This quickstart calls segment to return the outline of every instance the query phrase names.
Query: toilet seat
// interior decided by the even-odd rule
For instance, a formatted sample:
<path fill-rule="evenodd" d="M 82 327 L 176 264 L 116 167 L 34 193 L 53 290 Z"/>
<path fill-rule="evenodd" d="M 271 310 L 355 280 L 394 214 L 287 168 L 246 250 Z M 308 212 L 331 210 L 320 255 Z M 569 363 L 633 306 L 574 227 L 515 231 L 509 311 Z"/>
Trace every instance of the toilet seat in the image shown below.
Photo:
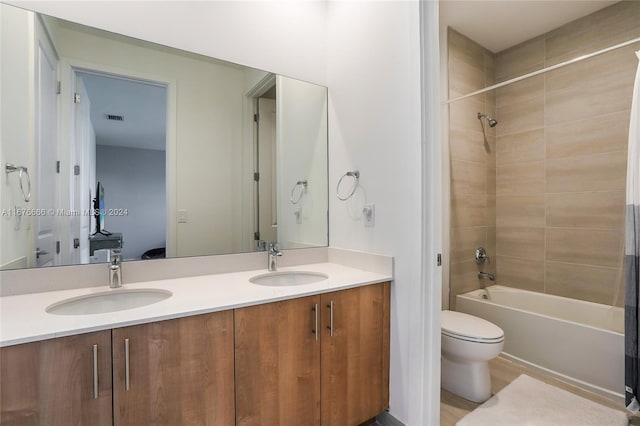
<path fill-rule="evenodd" d="M 481 318 L 459 312 L 444 310 L 446 311 L 442 311 L 441 324 L 441 331 L 443 335 L 456 339 L 479 343 L 499 343 L 504 341 L 504 333 L 502 329 L 494 324 Z"/>

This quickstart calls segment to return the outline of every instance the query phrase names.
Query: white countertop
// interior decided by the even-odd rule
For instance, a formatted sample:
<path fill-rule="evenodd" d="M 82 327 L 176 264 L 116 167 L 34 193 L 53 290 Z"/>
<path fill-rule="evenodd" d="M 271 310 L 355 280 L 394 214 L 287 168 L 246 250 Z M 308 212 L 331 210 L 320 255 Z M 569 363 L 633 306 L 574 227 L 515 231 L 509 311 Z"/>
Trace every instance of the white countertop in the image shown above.
<path fill-rule="evenodd" d="M 267 273 L 266 269 L 125 284 L 121 288 L 130 289 L 143 289 L 148 288 L 170 290 L 173 294 L 170 298 L 147 306 L 114 312 L 88 315 L 59 315 L 47 313 L 46 309 L 49 305 L 70 298 L 109 291 L 107 286 L 85 288 L 0 297 L 0 347 L 96 331 L 164 320 L 224 310 L 322 293 L 386 281 L 390 281 L 392 276 L 370 272 L 333 263 L 316 263 L 291 267 L 278 268 L 278 271 L 307 271 L 327 274 L 330 278 L 316 283 L 293 286 L 268 286 L 258 285 L 248 282 L 251 277 Z"/>

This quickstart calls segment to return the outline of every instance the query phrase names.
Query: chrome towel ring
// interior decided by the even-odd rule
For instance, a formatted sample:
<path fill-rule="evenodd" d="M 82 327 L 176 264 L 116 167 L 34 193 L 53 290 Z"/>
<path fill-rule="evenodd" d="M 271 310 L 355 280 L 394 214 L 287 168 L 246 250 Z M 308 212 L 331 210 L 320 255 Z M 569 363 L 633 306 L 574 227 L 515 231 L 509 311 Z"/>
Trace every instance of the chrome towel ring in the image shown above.
<path fill-rule="evenodd" d="M 10 163 L 5 163 L 5 173 L 9 174 L 18 171 L 19 181 L 19 186 L 23 196 L 25 202 L 29 202 L 31 197 L 31 186 L 30 177 L 27 168 L 23 166 L 16 166 Z M 25 192 L 23 184 L 23 175 L 26 176 L 27 186 L 27 191 Z"/>
<path fill-rule="evenodd" d="M 306 190 L 308 184 L 307 180 L 303 180 L 301 181 L 297 181 L 294 185 L 291 191 L 290 200 L 291 203 L 295 205 L 296 204 L 300 201 L 303 195 Z M 300 191 L 299 191 L 297 196 L 293 196 L 295 192 L 298 187 L 300 187 Z"/>
<path fill-rule="evenodd" d="M 336 195 L 339 200 L 344 201 L 348 199 L 353 196 L 358 186 L 360 173 L 356 170 L 354 171 L 349 171 L 344 174 L 339 180 L 336 186 Z M 353 186 L 350 192 L 347 196 L 341 196 L 340 191 L 340 187 L 345 177 L 351 177 L 354 179 Z"/>

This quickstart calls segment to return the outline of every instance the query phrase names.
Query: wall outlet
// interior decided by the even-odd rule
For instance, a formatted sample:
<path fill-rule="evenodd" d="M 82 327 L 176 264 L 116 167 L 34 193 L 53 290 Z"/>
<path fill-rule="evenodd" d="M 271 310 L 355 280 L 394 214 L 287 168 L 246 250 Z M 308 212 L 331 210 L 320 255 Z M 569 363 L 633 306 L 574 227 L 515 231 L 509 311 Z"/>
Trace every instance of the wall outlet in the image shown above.
<path fill-rule="evenodd" d="M 363 206 L 364 225 L 367 227 L 373 227 L 375 224 L 375 204 L 367 204 Z"/>
<path fill-rule="evenodd" d="M 178 223 L 187 223 L 188 221 L 188 211 L 185 209 L 179 209 L 178 212 Z"/>

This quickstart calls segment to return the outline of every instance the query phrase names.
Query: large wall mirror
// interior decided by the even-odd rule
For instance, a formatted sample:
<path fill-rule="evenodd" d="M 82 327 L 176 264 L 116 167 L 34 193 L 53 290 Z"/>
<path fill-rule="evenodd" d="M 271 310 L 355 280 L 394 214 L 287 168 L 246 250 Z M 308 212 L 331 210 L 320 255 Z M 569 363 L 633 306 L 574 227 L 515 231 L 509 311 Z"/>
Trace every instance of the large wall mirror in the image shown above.
<path fill-rule="evenodd" d="M 264 250 L 271 241 L 286 249 L 328 245 L 327 89 L 310 83 L 102 31 L 0 3 L 1 78 L 0 157 L 2 183 L 0 187 L 1 225 L 0 269 L 10 269 L 106 262 L 112 249 L 121 250 L 124 261 L 245 252 Z"/>

